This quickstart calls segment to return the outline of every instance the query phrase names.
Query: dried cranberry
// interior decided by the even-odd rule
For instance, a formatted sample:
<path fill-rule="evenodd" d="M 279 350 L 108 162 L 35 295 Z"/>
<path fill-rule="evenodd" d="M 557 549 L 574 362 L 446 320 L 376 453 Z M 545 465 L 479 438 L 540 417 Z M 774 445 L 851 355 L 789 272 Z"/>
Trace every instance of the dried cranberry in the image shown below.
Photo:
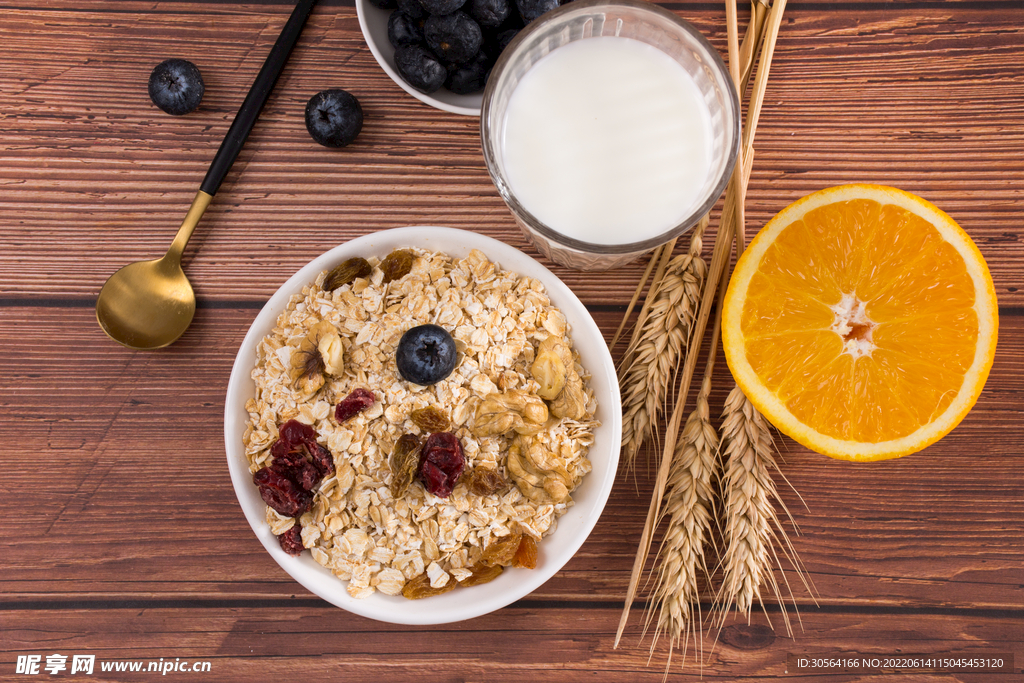
<path fill-rule="evenodd" d="M 335 412 L 335 418 L 337 422 L 341 423 L 351 418 L 374 403 L 376 399 L 373 393 L 367 389 L 357 388 L 352 391 L 342 400 L 337 404 Z"/>
<path fill-rule="evenodd" d="M 322 476 L 316 465 L 305 457 L 301 447 L 281 453 L 275 453 L 270 469 L 290 479 L 299 485 L 304 490 L 311 491 L 319 485 Z"/>
<path fill-rule="evenodd" d="M 314 442 L 315 446 L 311 453 L 312 461 L 319 471 L 321 475 L 325 477 L 335 472 L 333 456 L 327 448 L 318 443 Z"/>
<path fill-rule="evenodd" d="M 296 524 L 279 536 L 277 537 L 282 548 L 288 555 L 299 556 L 304 549 L 301 537 L 301 526 Z"/>
<path fill-rule="evenodd" d="M 285 422 L 279 429 L 279 438 L 291 444 L 296 444 L 305 442 L 316 439 L 316 433 L 313 427 L 300 422 L 297 420 L 292 419 Z"/>
<path fill-rule="evenodd" d="M 282 515 L 292 517 L 300 515 L 309 509 L 313 496 L 309 491 L 304 490 L 295 482 L 289 478 L 269 468 L 262 468 L 253 475 L 253 481 L 259 488 L 260 495 L 266 504 Z"/>
<path fill-rule="evenodd" d="M 333 458 L 328 450 L 316 441 L 316 431 L 311 427 L 295 420 L 288 420 L 279 428 L 279 439 L 271 446 L 272 462 L 271 469 L 293 480 L 305 490 L 311 490 L 318 486 L 322 478 L 334 472 Z"/>
<path fill-rule="evenodd" d="M 425 442 L 421 452 L 418 475 L 427 490 L 436 496 L 446 498 L 451 494 L 465 466 L 465 461 L 460 443 L 457 437 L 449 432 L 431 434 Z"/>

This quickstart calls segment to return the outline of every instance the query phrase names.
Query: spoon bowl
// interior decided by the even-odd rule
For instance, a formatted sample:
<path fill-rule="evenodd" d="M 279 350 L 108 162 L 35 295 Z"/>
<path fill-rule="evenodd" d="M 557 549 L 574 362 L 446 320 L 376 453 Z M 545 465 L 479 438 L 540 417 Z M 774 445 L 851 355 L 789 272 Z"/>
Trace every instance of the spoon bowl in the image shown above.
<path fill-rule="evenodd" d="M 160 259 L 132 263 L 120 269 L 109 278 L 101 290 L 97 301 L 96 314 L 100 326 L 111 338 L 129 347 L 146 350 L 161 348 L 177 340 L 189 326 L 195 313 L 196 302 L 193 290 L 178 260 L 166 255 Z"/>

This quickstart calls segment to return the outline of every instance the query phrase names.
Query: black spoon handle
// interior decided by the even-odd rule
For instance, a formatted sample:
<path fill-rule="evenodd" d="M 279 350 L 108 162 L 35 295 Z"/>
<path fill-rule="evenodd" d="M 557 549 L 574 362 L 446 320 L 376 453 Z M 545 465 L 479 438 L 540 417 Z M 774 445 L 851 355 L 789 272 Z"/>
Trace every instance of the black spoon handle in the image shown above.
<path fill-rule="evenodd" d="M 201 186 L 202 191 L 212 196 L 216 193 L 241 149 L 280 75 L 290 55 L 317 0 L 300 0 L 297 4 L 275 43 L 240 108 L 212 162 Z"/>

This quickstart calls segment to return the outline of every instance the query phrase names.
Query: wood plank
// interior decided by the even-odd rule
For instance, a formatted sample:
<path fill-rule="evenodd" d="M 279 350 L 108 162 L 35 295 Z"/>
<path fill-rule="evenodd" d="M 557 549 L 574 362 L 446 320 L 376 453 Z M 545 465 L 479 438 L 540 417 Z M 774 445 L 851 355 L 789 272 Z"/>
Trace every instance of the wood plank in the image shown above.
<path fill-rule="evenodd" d="M 554 670 L 565 681 L 660 681 L 668 655 L 663 641 L 648 662 L 649 637 L 641 642 L 637 633 L 629 633 L 619 649 L 611 647 L 617 610 L 608 607 L 582 608 L 571 606 L 541 609 L 526 605 L 457 624 L 428 627 L 407 627 L 373 622 L 331 607 L 311 607 L 301 602 L 290 608 L 263 608 L 256 604 L 246 608 L 196 607 L 189 609 L 84 609 L 22 610 L 7 612 L 0 657 L 9 661 L 18 653 L 94 653 L 98 660 L 209 660 L 215 680 L 262 680 L 319 676 L 328 670 L 348 681 L 375 681 L 383 674 L 395 680 L 496 681 L 546 680 Z M 1020 662 L 1024 629 L 1019 614 L 975 614 L 851 613 L 807 610 L 802 613 L 803 627 L 792 639 L 770 628 L 765 615 L 754 615 L 751 625 L 730 623 L 716 646 L 711 637 L 702 642 L 706 660 L 702 671 L 694 662 L 692 645 L 684 667 L 677 653 L 672 666 L 672 680 L 723 680 L 786 678 L 787 657 L 792 654 L 953 654 L 969 656 L 987 653 L 1013 654 Z M 984 681 L 1010 681 L 1018 674 L 984 674 Z M 123 632 L 134 634 L 130 641 L 113 642 L 104 635 Z M 908 617 L 921 628 L 917 633 L 907 630 Z M 495 645 L 514 638 L 514 648 Z M 841 680 L 876 680 L 866 675 Z M 800 680 L 837 680 L 836 677 L 810 678 Z M 959 674 L 957 680 L 982 680 Z"/>

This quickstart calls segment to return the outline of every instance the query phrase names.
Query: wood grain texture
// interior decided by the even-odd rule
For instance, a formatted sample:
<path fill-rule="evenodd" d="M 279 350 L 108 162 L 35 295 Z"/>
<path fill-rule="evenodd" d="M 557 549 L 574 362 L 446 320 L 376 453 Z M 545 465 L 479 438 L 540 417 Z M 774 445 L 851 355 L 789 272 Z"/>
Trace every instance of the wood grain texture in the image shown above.
<path fill-rule="evenodd" d="M 6 1 L 0 7 L 0 432 L 5 467 L 0 486 L 4 549 L 0 563 L 0 680 L 14 680 L 18 654 L 83 653 L 111 660 L 183 659 L 212 661 L 211 681 L 324 678 L 348 681 L 534 681 L 657 681 L 663 676 L 664 648 L 649 661 L 639 600 L 621 648 L 611 646 L 653 482 L 651 470 L 620 476 L 593 534 L 566 567 L 533 594 L 498 612 L 456 625 L 416 628 L 377 623 L 343 612 L 303 590 L 264 552 L 242 515 L 229 482 L 223 447 L 224 395 L 236 349 L 263 302 L 302 264 L 338 243 L 374 230 L 432 223 L 480 231 L 537 255 L 521 236 L 486 175 L 476 120 L 432 110 L 405 94 L 379 68 L 362 40 L 352 4 L 345 0 L 321 2 L 250 139 L 186 252 L 186 267 L 201 301 L 194 324 L 177 344 L 154 353 L 133 352 L 109 342 L 96 325 L 92 306 L 102 281 L 122 264 L 164 252 L 245 92 L 289 12 L 285 2 Z M 801 531 L 792 537 L 817 592 L 793 591 L 804 627 L 786 639 L 776 605 L 753 616 L 751 626 L 731 619 L 716 646 L 706 638 L 705 680 L 785 679 L 789 653 L 1014 653 L 1018 673 L 1024 663 L 1024 456 L 1021 446 L 1024 372 L 1024 37 L 1019 2 L 794 2 L 781 32 L 758 134 L 747 208 L 750 233 L 793 199 L 828 185 L 851 181 L 886 182 L 920 194 L 951 214 L 977 242 L 992 270 L 1003 315 L 996 361 L 980 402 L 956 430 L 920 455 L 866 466 L 829 460 L 781 437 L 782 471 L 803 500 L 783 484 L 780 491 Z M 324 87 L 344 87 L 359 96 L 367 116 L 362 135 L 346 150 L 326 150 L 311 142 L 301 122 L 305 101 Z M 145 85 L 151 67 L 169 55 L 193 59 L 204 73 L 208 92 L 199 111 L 184 117 L 165 116 L 149 103 Z M 644 261 L 611 272 L 585 275 L 553 267 L 589 307 L 607 338 L 615 331 Z M 666 3 L 725 49 L 724 6 L 709 2 Z M 723 362 L 718 364 L 711 404 L 717 413 L 732 383 Z M 946 676 L 940 680 L 1017 680 L 1020 673 Z M 701 680 L 691 656 L 685 669 L 673 665 L 671 680 Z M 875 675 L 801 676 L 802 680 L 882 681 Z M 96 675 L 94 680 L 149 680 L 144 674 Z M 936 680 L 936 674 L 907 674 L 903 680 Z"/>

